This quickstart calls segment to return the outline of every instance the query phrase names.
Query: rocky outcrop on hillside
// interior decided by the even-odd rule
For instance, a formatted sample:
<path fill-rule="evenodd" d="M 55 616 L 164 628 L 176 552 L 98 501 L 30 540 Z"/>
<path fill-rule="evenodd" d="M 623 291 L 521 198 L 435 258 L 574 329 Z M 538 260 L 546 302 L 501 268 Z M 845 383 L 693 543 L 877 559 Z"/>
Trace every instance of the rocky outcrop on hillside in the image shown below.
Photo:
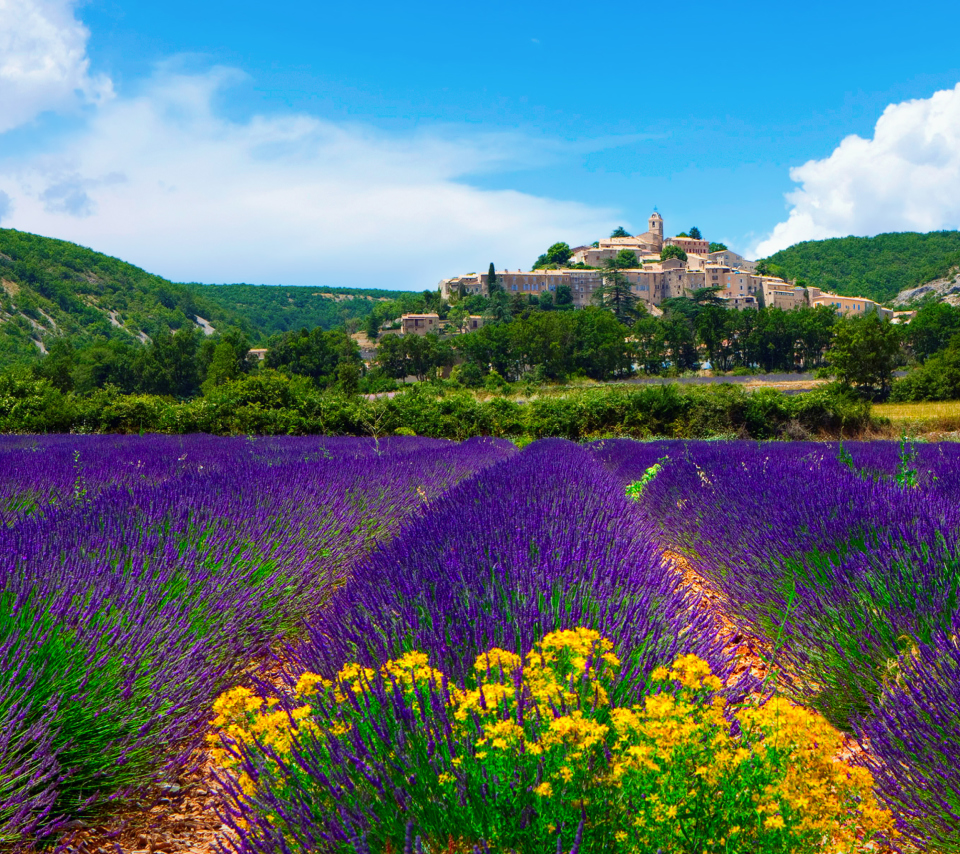
<path fill-rule="evenodd" d="M 925 299 L 933 299 L 956 306 L 960 306 L 960 270 L 953 270 L 950 275 L 945 278 L 934 280 L 918 287 L 904 290 L 899 293 L 892 303 L 893 308 L 900 308 Z"/>

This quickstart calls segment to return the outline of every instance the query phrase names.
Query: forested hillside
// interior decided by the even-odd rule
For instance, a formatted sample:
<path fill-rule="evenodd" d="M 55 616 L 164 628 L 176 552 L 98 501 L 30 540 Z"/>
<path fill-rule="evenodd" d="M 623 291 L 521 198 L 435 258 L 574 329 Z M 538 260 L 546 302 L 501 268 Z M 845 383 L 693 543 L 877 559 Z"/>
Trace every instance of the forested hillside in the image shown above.
<path fill-rule="evenodd" d="M 0 366 L 36 361 L 59 338 L 67 336 L 76 347 L 109 340 L 127 343 L 151 341 L 160 331 L 175 331 L 187 326 L 211 333 L 238 326 L 255 345 L 273 334 L 293 329 L 332 328 L 353 319 L 365 319 L 384 297 L 395 298 L 402 295 L 396 291 L 230 285 L 177 284 L 110 256 L 68 242 L 10 229 L 0 229 Z"/>
<path fill-rule="evenodd" d="M 99 339 L 131 341 L 152 338 L 161 328 L 176 330 L 188 324 L 202 326 L 196 317 L 219 329 L 243 323 L 242 315 L 207 299 L 184 285 L 176 284 L 113 257 L 67 242 L 9 229 L 0 230 L 0 364 L 34 360 L 56 339 L 68 335 L 76 344 Z"/>
<path fill-rule="evenodd" d="M 402 292 L 379 289 L 363 289 L 232 284 L 228 285 L 190 285 L 190 289 L 198 297 L 222 307 L 225 311 L 236 312 L 248 321 L 252 332 L 264 337 L 279 332 L 319 327 L 329 329 L 345 324 L 350 319 L 365 319 L 380 301 L 397 299 Z"/>
<path fill-rule="evenodd" d="M 944 276 L 953 268 L 960 265 L 960 231 L 940 231 L 923 234 L 911 232 L 882 234 L 871 238 L 851 237 L 803 242 L 776 253 L 762 263 L 769 272 L 790 280 L 803 279 L 807 284 L 840 294 L 863 296 L 882 302 L 890 301 L 901 291 Z"/>

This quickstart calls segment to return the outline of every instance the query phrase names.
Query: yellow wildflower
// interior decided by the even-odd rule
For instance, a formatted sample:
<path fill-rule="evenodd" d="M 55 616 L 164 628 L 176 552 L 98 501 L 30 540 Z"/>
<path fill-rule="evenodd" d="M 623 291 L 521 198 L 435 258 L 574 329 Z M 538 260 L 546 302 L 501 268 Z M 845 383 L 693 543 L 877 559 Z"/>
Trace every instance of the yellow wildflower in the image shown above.
<path fill-rule="evenodd" d="M 295 689 L 296 693 L 302 696 L 315 693 L 318 686 L 322 689 L 330 688 L 332 683 L 321 676 L 310 672 L 305 672 L 300 676 Z"/>
<path fill-rule="evenodd" d="M 499 648 L 493 648 L 488 651 L 479 655 L 475 660 L 474 669 L 483 678 L 488 672 L 494 674 L 498 670 L 505 674 L 511 674 L 520 668 L 522 664 L 521 658 L 515 654 Z"/>

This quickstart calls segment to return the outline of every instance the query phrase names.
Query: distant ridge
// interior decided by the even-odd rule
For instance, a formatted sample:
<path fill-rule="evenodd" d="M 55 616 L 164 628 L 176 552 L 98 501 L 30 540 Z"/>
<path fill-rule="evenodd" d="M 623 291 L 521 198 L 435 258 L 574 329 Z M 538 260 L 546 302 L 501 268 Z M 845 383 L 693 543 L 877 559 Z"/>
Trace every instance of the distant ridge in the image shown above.
<path fill-rule="evenodd" d="M 190 290 L 200 298 L 242 316 L 258 334 L 264 337 L 279 332 L 319 326 L 328 329 L 341 325 L 354 318 L 366 318 L 379 300 L 394 299 L 414 292 L 379 289 L 312 286 L 287 286 L 230 284 L 226 285 L 189 285 Z"/>
<path fill-rule="evenodd" d="M 803 242 L 771 255 L 764 263 L 770 272 L 790 280 L 802 279 L 808 284 L 842 295 L 861 296 L 888 304 L 901 291 L 947 277 L 953 268 L 960 266 L 960 231 L 937 231 L 928 233 L 900 232 L 883 234 L 872 237 L 849 237 Z"/>

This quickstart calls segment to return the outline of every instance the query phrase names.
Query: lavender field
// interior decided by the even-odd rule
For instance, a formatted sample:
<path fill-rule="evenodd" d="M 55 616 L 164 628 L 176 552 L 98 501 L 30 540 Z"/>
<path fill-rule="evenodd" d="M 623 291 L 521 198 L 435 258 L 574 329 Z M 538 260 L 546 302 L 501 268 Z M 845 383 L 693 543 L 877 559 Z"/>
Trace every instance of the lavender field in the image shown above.
<path fill-rule="evenodd" d="M 0 439 L 0 850 L 71 846 L 77 827 L 120 820 L 144 796 L 212 758 L 223 788 L 221 850 L 243 852 L 615 852 L 960 851 L 960 605 L 960 448 L 953 445 L 602 441 L 587 445 L 544 439 L 521 450 L 503 440 L 280 438 L 19 436 Z"/>

